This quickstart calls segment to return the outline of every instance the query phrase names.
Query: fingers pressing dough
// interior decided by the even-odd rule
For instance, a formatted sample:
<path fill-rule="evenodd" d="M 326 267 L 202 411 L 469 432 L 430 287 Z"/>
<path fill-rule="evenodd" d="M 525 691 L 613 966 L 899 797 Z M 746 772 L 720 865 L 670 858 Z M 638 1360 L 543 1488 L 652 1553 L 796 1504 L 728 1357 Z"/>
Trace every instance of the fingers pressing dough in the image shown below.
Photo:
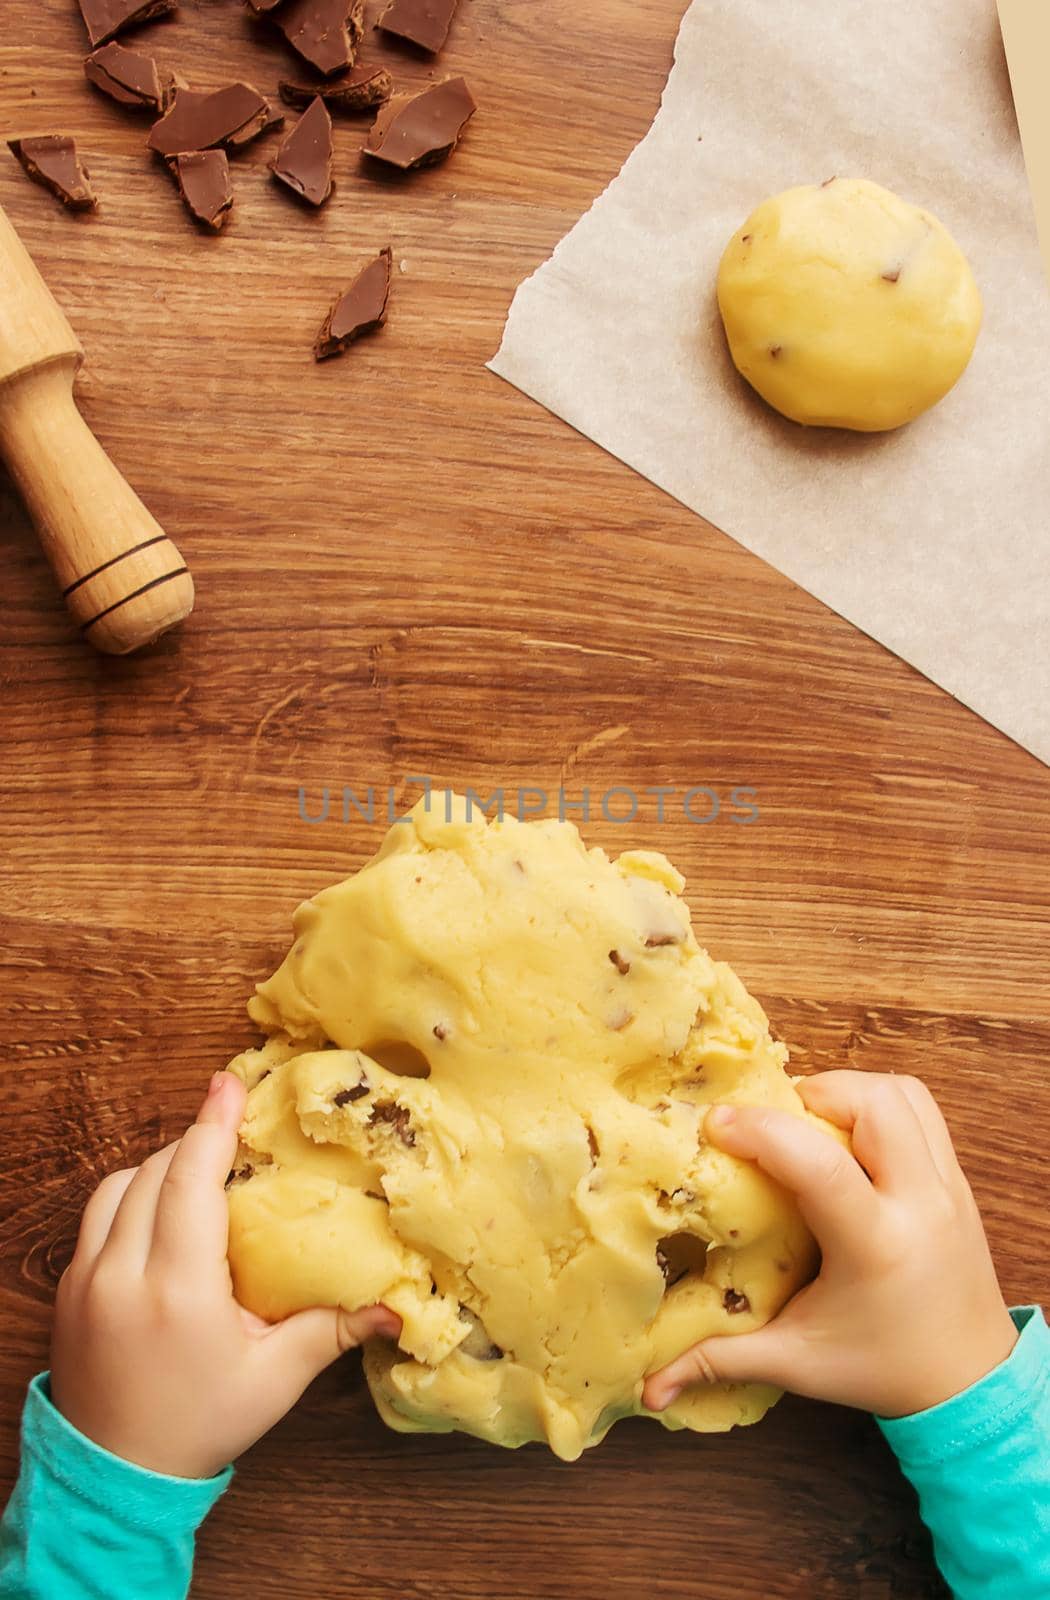
<path fill-rule="evenodd" d="M 231 1264 L 239 1300 L 270 1320 L 314 1304 L 354 1307 L 381 1300 L 404 1319 L 399 1349 L 374 1340 L 366 1347 L 365 1372 L 382 1417 L 399 1431 L 464 1431 L 506 1447 L 541 1439 L 566 1460 L 598 1442 L 616 1419 L 640 1413 L 643 1377 L 697 1338 L 761 1326 L 814 1271 L 814 1246 L 791 1201 L 759 1171 L 703 1142 L 704 1110 L 716 1098 L 767 1104 L 807 1116 L 761 1010 L 727 966 L 714 962 L 694 940 L 680 876 L 662 855 L 637 850 L 611 860 L 566 822 L 493 820 L 437 795 L 393 827 L 369 864 L 296 910 L 292 951 L 248 1006 L 269 1042 L 232 1063 L 251 1091 L 229 1191 Z M 665 1427 L 718 1430 L 757 1419 L 777 1396 L 767 1386 L 723 1385 L 685 1395 L 658 1418 Z"/>

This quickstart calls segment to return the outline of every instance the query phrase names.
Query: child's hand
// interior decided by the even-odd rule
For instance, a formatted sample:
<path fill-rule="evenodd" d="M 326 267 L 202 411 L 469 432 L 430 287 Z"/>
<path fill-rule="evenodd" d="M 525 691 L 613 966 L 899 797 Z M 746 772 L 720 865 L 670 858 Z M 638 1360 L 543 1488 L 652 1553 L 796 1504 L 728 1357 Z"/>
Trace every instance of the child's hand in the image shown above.
<path fill-rule="evenodd" d="M 244 1086 L 229 1073 L 216 1073 L 196 1122 L 181 1139 L 135 1168 L 105 1178 L 85 1209 L 74 1259 L 59 1283 L 52 1347 L 51 1391 L 54 1404 L 77 1429 L 113 1454 L 157 1472 L 188 1478 L 211 1477 L 268 1430 L 289 1410 L 315 1376 L 343 1352 L 375 1333 L 398 1337 L 401 1320 L 384 1306 L 359 1311 L 307 1310 L 276 1325 L 267 1324 L 235 1303 L 227 1260 L 227 1205 L 223 1186 L 233 1160 L 245 1098 Z"/>
<path fill-rule="evenodd" d="M 915 1078 L 832 1070 L 796 1085 L 808 1109 L 851 1133 L 854 1156 L 813 1125 L 782 1111 L 742 1107 L 714 1107 L 706 1119 L 706 1135 L 723 1150 L 756 1163 L 794 1195 L 823 1252 L 820 1273 L 769 1325 L 750 1334 L 708 1338 L 647 1379 L 643 1400 L 651 1410 L 663 1410 L 683 1386 L 700 1381 L 765 1381 L 800 1394 L 895 1417 L 922 1411 L 962 1391 L 1004 1361 L 1018 1336 L 999 1289 L 979 1213 L 954 1151 L 946 1125 L 929 1091 Z"/>

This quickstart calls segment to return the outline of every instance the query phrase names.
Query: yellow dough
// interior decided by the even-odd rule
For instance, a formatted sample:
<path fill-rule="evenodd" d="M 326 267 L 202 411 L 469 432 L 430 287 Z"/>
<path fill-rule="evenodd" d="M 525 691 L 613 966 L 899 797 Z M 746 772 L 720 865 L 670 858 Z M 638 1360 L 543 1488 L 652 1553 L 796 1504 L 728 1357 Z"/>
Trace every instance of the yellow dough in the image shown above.
<path fill-rule="evenodd" d="M 296 909 L 292 951 L 248 1006 L 270 1039 L 231 1064 L 250 1088 L 239 1156 L 229 1184 L 230 1260 L 238 1299 L 269 1320 L 315 1304 L 354 1307 L 382 1300 L 404 1319 L 400 1348 L 374 1340 L 365 1351 L 366 1377 L 383 1419 L 398 1431 L 464 1431 L 506 1447 L 543 1439 L 566 1461 L 599 1442 L 617 1418 L 646 1413 L 640 1399 L 644 1376 L 704 1335 L 744 1332 L 764 1324 L 815 1271 L 815 1247 L 792 1202 L 755 1168 L 706 1145 L 700 1134 L 707 1104 L 724 1098 L 805 1113 L 761 1009 L 726 965 L 713 961 L 694 939 L 680 875 L 661 854 L 632 850 L 611 861 L 567 822 L 496 820 L 443 793 L 421 802 L 358 873 Z M 714 1431 L 757 1420 L 779 1395 L 769 1386 L 724 1384 L 687 1391 L 660 1419 L 666 1427 Z"/>
<path fill-rule="evenodd" d="M 964 372 L 974 348 L 982 317 L 981 297 L 966 258 L 945 228 L 931 214 L 867 180 L 833 178 L 824 183 L 796 187 L 763 202 L 734 235 L 723 256 L 718 275 L 718 300 L 733 361 L 742 375 L 770 405 L 796 422 L 866 431 L 890 430 L 910 421 L 943 398 Z"/>

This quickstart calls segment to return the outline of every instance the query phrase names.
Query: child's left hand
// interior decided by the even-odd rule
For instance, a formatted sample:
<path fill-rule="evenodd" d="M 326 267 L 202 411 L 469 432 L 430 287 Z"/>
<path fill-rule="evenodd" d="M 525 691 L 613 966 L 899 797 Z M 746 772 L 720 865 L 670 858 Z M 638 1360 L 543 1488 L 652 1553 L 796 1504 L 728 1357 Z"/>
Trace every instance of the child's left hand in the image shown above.
<path fill-rule="evenodd" d="M 382 1305 L 353 1312 L 315 1308 L 271 1326 L 237 1304 L 226 1259 L 228 1228 L 224 1183 L 234 1158 L 245 1099 L 244 1085 L 229 1073 L 216 1073 L 197 1120 L 181 1140 L 147 1159 L 140 1168 L 112 1174 L 103 1181 L 85 1210 L 74 1258 L 59 1283 L 52 1345 L 51 1392 L 54 1405 L 80 1432 L 113 1454 L 156 1472 L 187 1478 L 211 1477 L 274 1425 L 298 1399 L 315 1376 L 342 1353 L 376 1334 L 397 1338 L 402 1325 L 397 1315 Z"/>

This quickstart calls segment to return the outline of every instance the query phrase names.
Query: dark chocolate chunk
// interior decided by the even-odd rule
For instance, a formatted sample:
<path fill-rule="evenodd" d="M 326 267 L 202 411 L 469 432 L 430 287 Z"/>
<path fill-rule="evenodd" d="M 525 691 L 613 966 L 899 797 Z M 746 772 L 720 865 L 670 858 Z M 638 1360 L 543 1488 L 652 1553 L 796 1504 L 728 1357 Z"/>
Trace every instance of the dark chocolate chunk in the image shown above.
<path fill-rule="evenodd" d="M 609 951 L 609 960 L 616 968 L 621 975 L 627 975 L 630 971 L 630 962 L 621 955 L 619 951 L 614 949 Z"/>
<path fill-rule="evenodd" d="M 78 0 L 83 19 L 93 48 L 105 43 L 127 28 L 148 21 L 177 9 L 178 0 Z"/>
<path fill-rule="evenodd" d="M 298 107 L 307 107 L 318 94 L 329 108 L 352 112 L 370 109 L 386 101 L 392 92 L 392 77 L 384 67 L 357 66 L 346 77 L 321 83 L 315 87 L 284 81 L 279 84 L 280 97 L 288 104 Z"/>
<path fill-rule="evenodd" d="M 245 1165 L 238 1169 L 231 1169 L 225 1181 L 224 1187 L 228 1189 L 247 1181 L 254 1176 L 254 1168 L 250 1165 Z"/>
<path fill-rule="evenodd" d="M 201 151 L 181 153 L 167 162 L 178 184 L 181 196 L 194 219 L 216 233 L 223 227 L 233 203 L 233 195 L 227 158 L 221 148 Z"/>
<path fill-rule="evenodd" d="M 443 1024 L 439 1023 L 434 1025 L 432 1031 L 434 1036 L 437 1040 L 442 1042 L 446 1040 L 448 1036 L 448 1028 Z"/>
<path fill-rule="evenodd" d="M 369 1125 L 387 1124 L 393 1127 L 403 1143 L 408 1147 L 414 1147 L 416 1142 L 415 1135 L 410 1125 L 410 1114 L 406 1108 L 392 1101 L 376 1102 L 369 1119 Z"/>
<path fill-rule="evenodd" d="M 667 931 L 660 931 L 649 934 L 645 940 L 645 947 L 651 949 L 674 945 L 681 942 L 681 935 Z"/>
<path fill-rule="evenodd" d="M 149 148 L 166 157 L 186 152 L 202 150 L 218 146 L 239 147 L 271 128 L 282 125 L 284 119 L 252 85 L 238 81 L 213 93 L 178 87 L 169 110 L 152 128 L 148 142 Z"/>
<path fill-rule="evenodd" d="M 751 1308 L 749 1300 L 747 1296 L 728 1287 L 723 1294 L 723 1304 L 726 1311 L 732 1314 L 750 1312 Z"/>
<path fill-rule="evenodd" d="M 332 192 L 332 169 L 333 151 L 331 118 L 322 99 L 317 96 L 283 140 L 271 165 L 273 176 L 310 204 L 317 206 L 323 205 Z"/>
<path fill-rule="evenodd" d="M 392 252 L 387 246 L 358 276 L 332 307 L 319 333 L 314 349 L 315 358 L 319 361 L 341 353 L 358 337 L 381 327 L 385 323 L 390 283 Z"/>
<path fill-rule="evenodd" d="M 97 205 L 97 197 L 90 187 L 89 174 L 80 162 L 72 137 L 57 135 L 42 135 L 8 141 L 9 148 L 19 161 L 29 177 L 58 197 L 67 208 L 74 210 L 90 210 Z"/>
<path fill-rule="evenodd" d="M 166 109 L 173 84 L 173 75 L 159 71 L 156 62 L 151 56 L 128 49 L 115 42 L 111 42 L 87 57 L 83 68 L 89 81 L 122 105 L 140 109 L 150 109 L 159 114 Z"/>
<path fill-rule="evenodd" d="M 286 0 L 280 8 L 270 13 L 273 21 L 300 56 L 327 77 L 353 67 L 358 46 L 363 35 L 364 0 Z"/>
<path fill-rule="evenodd" d="M 368 1094 L 370 1087 L 366 1079 L 362 1078 L 357 1085 L 340 1090 L 333 1096 L 333 1105 L 338 1108 L 354 1102 Z"/>
<path fill-rule="evenodd" d="M 898 283 L 900 277 L 902 268 L 898 265 L 892 269 L 884 272 L 881 275 L 882 280 L 892 284 Z"/>
<path fill-rule="evenodd" d="M 405 170 L 439 162 L 454 149 L 466 124 L 476 111 L 476 104 L 463 77 L 452 77 L 413 95 L 395 96 L 381 108 L 364 148 L 368 155 Z"/>
<path fill-rule="evenodd" d="M 438 52 L 445 44 L 451 22 L 457 8 L 458 0 L 391 0 L 385 10 L 381 13 L 378 24 L 380 28 L 418 45 L 431 52 Z"/>

